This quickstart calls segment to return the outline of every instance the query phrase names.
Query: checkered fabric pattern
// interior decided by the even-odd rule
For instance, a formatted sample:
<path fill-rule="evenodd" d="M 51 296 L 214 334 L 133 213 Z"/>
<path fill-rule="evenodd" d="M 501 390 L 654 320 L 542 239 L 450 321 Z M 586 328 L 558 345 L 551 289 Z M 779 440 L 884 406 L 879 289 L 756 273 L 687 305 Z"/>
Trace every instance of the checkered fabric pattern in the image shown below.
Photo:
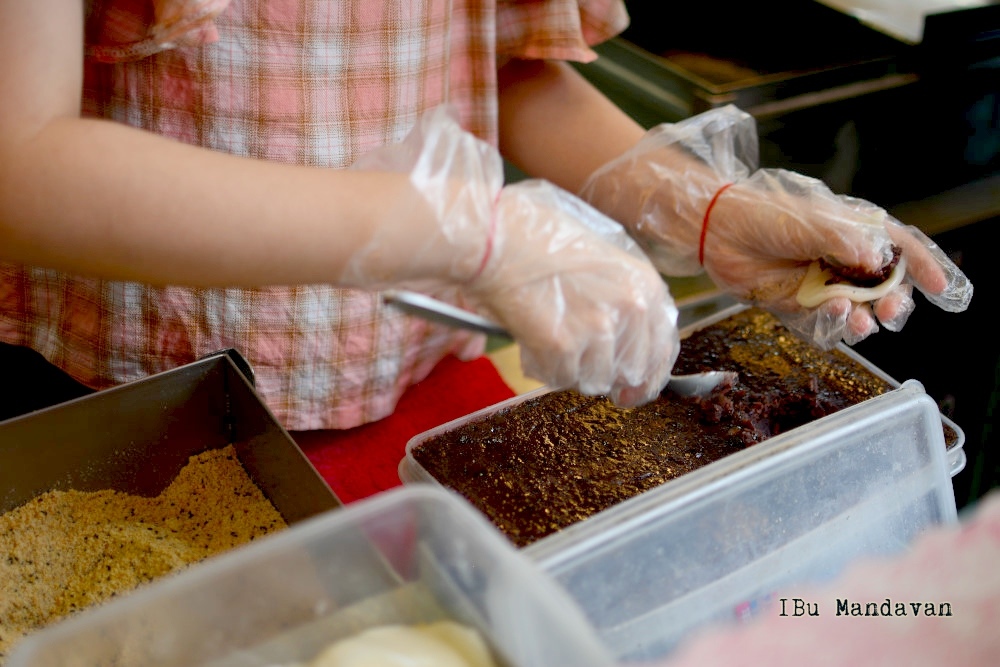
<path fill-rule="evenodd" d="M 463 127 L 495 145 L 497 141 L 496 63 L 514 57 L 587 61 L 596 57 L 589 47 L 623 29 L 628 19 L 620 0 L 92 0 L 87 4 L 87 51 L 83 105 L 85 115 L 106 118 L 214 150 L 261 159 L 342 169 L 372 148 L 402 139 L 422 112 L 446 101 L 456 107 Z M 261 289 L 190 289 L 88 279 L 12 264 L 0 264 L 0 341 L 32 347 L 85 384 L 100 389 L 170 369 L 222 348 L 236 347 L 254 367 L 260 394 L 281 422 L 291 430 L 348 428 L 390 415 L 404 389 L 424 378 L 446 354 L 468 359 L 483 353 L 483 338 L 422 323 L 383 308 L 376 294 L 317 285 Z"/>

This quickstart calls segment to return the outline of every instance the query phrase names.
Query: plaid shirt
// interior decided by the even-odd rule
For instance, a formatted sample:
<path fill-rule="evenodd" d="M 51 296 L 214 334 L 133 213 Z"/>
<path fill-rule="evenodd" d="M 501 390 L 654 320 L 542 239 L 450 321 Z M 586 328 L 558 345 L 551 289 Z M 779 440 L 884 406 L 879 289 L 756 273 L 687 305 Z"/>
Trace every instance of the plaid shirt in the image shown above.
<path fill-rule="evenodd" d="M 402 139 L 422 112 L 447 100 L 458 109 L 463 127 L 495 145 L 497 141 L 496 63 L 512 57 L 589 61 L 595 57 L 589 46 L 623 30 L 628 18 L 620 0 L 294 0 L 90 0 L 87 6 L 87 51 L 83 113 L 118 121 L 186 142 L 233 154 L 288 163 L 344 168 L 371 148 Z M 470 358 L 483 352 L 483 337 L 432 326 L 381 307 L 377 294 L 318 285 L 261 289 L 191 289 L 89 279 L 0 262 L 0 341 L 33 347 L 82 382 L 98 390 L 188 363 L 208 353 L 233 346 L 245 355 L 254 369 L 259 393 L 280 421 L 291 430 L 351 427 L 390 415 L 405 388 L 423 379 L 446 354 Z"/>

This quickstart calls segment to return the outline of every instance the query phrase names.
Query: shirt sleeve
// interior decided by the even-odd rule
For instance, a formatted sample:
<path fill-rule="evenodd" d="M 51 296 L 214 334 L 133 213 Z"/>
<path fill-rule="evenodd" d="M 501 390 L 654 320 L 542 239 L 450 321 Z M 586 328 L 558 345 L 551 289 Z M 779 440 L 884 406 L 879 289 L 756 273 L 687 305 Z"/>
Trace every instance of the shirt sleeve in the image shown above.
<path fill-rule="evenodd" d="M 627 27 L 629 19 L 623 0 L 497 0 L 497 50 L 499 58 L 544 59 L 589 62 L 598 57 L 591 47 L 615 36 Z"/>

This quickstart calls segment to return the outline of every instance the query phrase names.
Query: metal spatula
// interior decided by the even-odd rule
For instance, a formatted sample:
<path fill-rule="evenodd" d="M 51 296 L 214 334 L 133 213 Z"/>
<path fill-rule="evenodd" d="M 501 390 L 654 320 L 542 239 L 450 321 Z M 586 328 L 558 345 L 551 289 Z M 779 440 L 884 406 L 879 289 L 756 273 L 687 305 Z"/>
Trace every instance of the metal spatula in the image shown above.
<path fill-rule="evenodd" d="M 489 320 L 478 315 L 420 293 L 402 290 L 390 290 L 381 293 L 384 302 L 405 312 L 423 319 L 456 328 L 475 331 L 512 340 L 512 336 L 503 328 Z M 670 376 L 669 388 L 679 395 L 705 397 L 721 385 L 734 383 L 738 375 L 732 371 L 709 371 L 700 373 Z"/>

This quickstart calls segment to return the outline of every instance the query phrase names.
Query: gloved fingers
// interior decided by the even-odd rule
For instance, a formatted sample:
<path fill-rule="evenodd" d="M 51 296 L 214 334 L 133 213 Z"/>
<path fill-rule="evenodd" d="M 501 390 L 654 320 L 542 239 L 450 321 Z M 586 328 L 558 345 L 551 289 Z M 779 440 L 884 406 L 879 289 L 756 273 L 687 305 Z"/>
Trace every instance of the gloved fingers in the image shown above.
<path fill-rule="evenodd" d="M 615 381 L 606 393 L 613 402 L 622 407 L 633 407 L 647 402 L 655 398 L 667 382 L 679 345 L 675 316 L 676 311 L 672 309 L 668 318 L 659 320 L 655 326 L 643 325 L 648 316 L 645 310 L 630 310 L 625 318 L 616 325 L 619 332 L 617 356 L 618 370 Z"/>
<path fill-rule="evenodd" d="M 874 302 L 874 309 L 866 302 L 854 302 L 849 297 L 832 295 L 814 305 L 804 306 L 799 300 L 799 292 L 812 269 L 799 262 L 772 260 L 753 260 L 734 252 L 726 256 L 710 273 L 715 284 L 744 302 L 764 308 L 780 316 L 802 337 L 827 350 L 841 340 L 851 345 L 878 331 L 878 322 L 882 322 L 890 330 L 901 328 L 913 307 L 910 284 L 902 283 Z"/>
<path fill-rule="evenodd" d="M 895 243 L 902 248 L 908 260 L 908 272 L 916 285 L 923 291 L 933 294 L 940 294 L 949 286 L 944 264 L 936 257 L 925 244 L 933 244 L 919 231 L 914 228 L 906 229 L 901 223 L 887 222 L 886 228 Z M 950 262 L 946 257 L 945 261 Z"/>
<path fill-rule="evenodd" d="M 854 334 L 848 331 L 848 323 L 852 315 L 856 317 L 854 305 L 847 299 L 839 297 L 828 300 L 816 308 L 806 309 L 799 308 L 791 311 L 773 311 L 788 328 L 802 338 L 825 350 L 831 349 L 847 336 L 851 338 Z M 866 326 L 862 316 L 858 319 L 853 321 L 851 326 L 860 331 Z"/>
<path fill-rule="evenodd" d="M 615 336 L 607 324 L 608 313 L 599 308 L 585 308 L 576 296 L 564 292 L 564 287 L 573 290 L 571 286 L 553 284 L 545 285 L 536 282 L 505 294 L 502 301 L 505 318 L 513 311 L 515 317 L 507 326 L 521 346 L 523 370 L 526 374 L 556 387 L 571 387 L 588 394 L 599 394 L 609 390 L 616 372 L 614 368 Z M 516 291 L 516 298 L 510 298 Z"/>
<path fill-rule="evenodd" d="M 610 335 L 590 337 L 580 354 L 578 378 L 576 384 L 581 393 L 592 395 L 609 393 L 619 381 L 619 373 L 615 367 L 615 339 Z"/>
<path fill-rule="evenodd" d="M 666 383 L 680 346 L 676 329 L 677 311 L 661 276 L 620 226 L 577 199 L 547 183 L 536 181 L 505 187 L 498 200 L 492 255 L 481 273 L 466 289 L 476 297 L 481 309 L 506 327 L 520 344 L 524 373 L 554 387 L 573 388 L 587 394 L 607 394 L 611 399 L 630 402 L 651 400 Z"/>
<path fill-rule="evenodd" d="M 605 394 L 619 405 L 630 407 L 653 399 L 666 383 L 679 347 L 676 325 L 676 310 L 664 289 L 653 289 L 654 301 L 646 305 L 647 296 L 620 289 L 631 281 L 629 276 L 616 273 L 608 266 L 599 277 L 605 284 L 599 285 L 578 274 L 557 276 L 543 289 L 536 284 L 520 290 L 517 298 L 509 300 L 509 293 L 503 296 L 502 310 L 516 313 L 507 325 L 520 345 L 524 373 L 555 387 L 569 387 L 589 395 Z"/>
<path fill-rule="evenodd" d="M 973 295 L 973 286 L 964 274 L 939 247 L 918 228 L 903 224 L 891 218 L 886 221 L 886 228 L 896 245 L 902 248 L 903 254 L 907 259 L 907 275 L 930 302 L 948 312 L 961 312 L 967 309 Z"/>
<path fill-rule="evenodd" d="M 842 340 L 849 345 L 853 345 L 877 332 L 879 328 L 869 303 L 852 303 L 846 320 Z"/>
<path fill-rule="evenodd" d="M 608 397 L 617 405 L 624 408 L 638 407 L 647 403 L 655 398 L 662 389 L 657 389 L 651 394 L 648 384 L 639 386 L 623 385 L 618 385 L 608 392 Z"/>
<path fill-rule="evenodd" d="M 607 395 L 611 400 L 624 407 L 631 407 L 648 401 L 655 397 L 666 383 L 678 346 L 673 320 L 661 321 L 649 327 L 645 313 L 624 314 L 622 309 L 610 308 L 587 309 L 585 301 L 576 295 L 564 300 L 577 305 L 570 311 L 545 307 L 547 300 L 529 290 L 523 290 L 520 296 L 512 300 L 526 305 L 518 309 L 518 319 L 509 326 L 520 345 L 523 372 L 554 387 L 571 388 L 588 395 Z"/>
<path fill-rule="evenodd" d="M 838 339 L 852 345 L 878 331 L 880 324 L 890 331 L 899 331 L 915 308 L 910 280 L 924 286 L 932 298 L 956 308 L 971 296 L 971 287 L 954 264 L 920 232 L 904 228 L 882 209 L 863 200 L 833 194 L 823 185 L 793 173 L 773 172 L 751 176 L 748 188 L 733 187 L 736 196 L 729 203 L 744 211 L 753 210 L 751 201 L 755 192 L 767 193 L 763 199 L 773 210 L 774 223 L 771 229 L 756 230 L 752 221 L 733 226 L 735 232 L 728 237 L 716 237 L 706 252 L 706 267 L 711 277 L 722 287 L 743 300 L 768 309 L 795 322 L 797 332 L 822 347 L 831 347 Z M 882 278 L 893 257 L 902 252 L 901 265 L 878 286 L 863 281 Z M 809 264 L 803 276 L 804 260 Z"/>
<path fill-rule="evenodd" d="M 791 268 L 775 267 L 752 270 L 748 266 L 746 273 L 754 278 L 740 278 L 744 287 L 750 285 L 751 289 L 730 292 L 742 300 L 805 323 L 798 329 L 805 337 L 823 347 L 830 347 L 839 340 L 838 335 L 850 346 L 879 330 L 879 323 L 890 331 L 900 331 L 916 307 L 912 295 L 912 285 L 904 282 L 873 302 L 854 302 L 846 297 L 830 298 L 814 308 L 803 308 L 797 300 L 796 295 L 805 271 L 801 267 Z"/>
<path fill-rule="evenodd" d="M 812 259 L 823 258 L 836 265 L 861 269 L 870 273 L 877 273 L 893 259 L 892 239 L 885 230 L 884 222 L 890 217 L 884 209 L 864 200 L 834 193 L 819 179 L 808 179 L 816 184 L 802 210 L 808 224 L 822 225 L 828 231 L 822 240 L 823 246 L 814 249 Z"/>
<path fill-rule="evenodd" d="M 647 402 L 655 398 L 667 383 L 674 356 L 670 351 L 679 349 L 678 343 L 674 338 L 675 328 L 670 327 L 670 331 L 664 331 L 662 327 L 651 328 L 642 326 L 641 317 L 627 317 L 628 322 L 617 323 L 611 335 L 590 335 L 581 358 L 581 371 L 578 388 L 582 393 L 592 395 L 605 394 L 620 407 L 633 407 Z"/>
<path fill-rule="evenodd" d="M 770 309 L 792 332 L 821 349 L 830 350 L 842 341 L 848 344 L 853 344 L 878 331 L 878 325 L 869 304 L 857 304 L 844 297 L 834 297 L 813 308 L 804 309 L 800 307 L 785 311 Z"/>
<path fill-rule="evenodd" d="M 526 308 L 522 312 L 523 317 L 516 326 L 507 326 L 519 345 L 522 371 L 527 376 L 541 381 L 554 388 L 577 387 L 580 374 L 580 356 L 575 334 L 564 329 L 562 321 L 551 322 L 547 316 L 537 317 Z M 548 336 L 539 332 L 552 332 Z"/>
<path fill-rule="evenodd" d="M 873 310 L 880 323 L 889 331 L 897 332 L 901 330 L 912 313 L 915 309 L 916 305 L 912 295 L 913 285 L 909 283 L 902 283 L 898 287 L 882 298 L 875 301 L 872 305 Z"/>

